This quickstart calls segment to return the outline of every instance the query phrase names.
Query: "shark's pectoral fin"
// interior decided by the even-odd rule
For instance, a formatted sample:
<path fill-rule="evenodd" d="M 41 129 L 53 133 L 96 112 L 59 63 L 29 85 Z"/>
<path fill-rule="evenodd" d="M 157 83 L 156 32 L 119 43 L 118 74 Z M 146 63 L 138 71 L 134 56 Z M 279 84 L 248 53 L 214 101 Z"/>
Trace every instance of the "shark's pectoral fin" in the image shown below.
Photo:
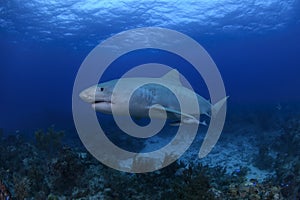
<path fill-rule="evenodd" d="M 193 116 L 189 114 L 180 112 L 180 111 L 175 110 L 170 108 L 164 107 L 158 105 L 155 105 L 151 106 L 151 109 L 155 109 L 162 112 L 167 112 L 168 115 L 178 116 L 176 117 L 181 118 L 181 121 L 176 121 L 176 122 L 171 124 L 171 125 L 176 126 L 176 125 L 180 125 L 180 123 L 191 124 L 202 124 L 206 123 L 201 122 Z"/>
<path fill-rule="evenodd" d="M 172 122 L 171 121 L 170 126 L 179 126 L 183 123 L 179 120 L 177 121 Z M 198 123 L 198 122 L 195 124 L 202 124 L 200 125 L 206 126 L 207 126 L 207 125 L 206 121 L 202 121 L 201 123 L 201 121 Z"/>
<path fill-rule="evenodd" d="M 175 122 L 171 122 L 170 125 L 171 126 L 180 126 L 181 125 L 181 121 L 173 121 Z"/>

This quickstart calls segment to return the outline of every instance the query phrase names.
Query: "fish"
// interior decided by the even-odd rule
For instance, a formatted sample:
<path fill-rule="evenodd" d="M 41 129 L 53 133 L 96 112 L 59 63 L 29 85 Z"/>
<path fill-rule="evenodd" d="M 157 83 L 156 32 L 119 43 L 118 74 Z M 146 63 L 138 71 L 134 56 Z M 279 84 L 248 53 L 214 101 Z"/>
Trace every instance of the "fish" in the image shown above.
<path fill-rule="evenodd" d="M 150 117 L 159 118 L 164 118 L 165 116 L 172 121 L 169 125 L 177 126 L 181 124 L 196 124 L 207 125 L 206 121 L 200 121 L 196 116 L 205 115 L 210 117 L 213 109 L 217 113 L 226 102 L 228 97 L 222 99 L 213 105 L 206 99 L 183 85 L 180 80 L 180 73 L 175 69 L 173 69 L 161 77 L 157 78 L 141 77 L 120 78 L 94 85 L 82 91 L 79 95 L 82 100 L 90 104 L 96 112 L 100 112 L 106 114 L 115 114 L 121 116 L 128 115 L 128 108 L 129 110 L 130 116 L 137 119 L 149 117 L 149 112 L 151 108 L 156 112 Z M 184 99 L 187 108 L 185 112 L 182 112 L 180 108 L 180 104 L 177 97 L 180 99 Z M 200 109 L 195 109 L 193 98 L 196 100 Z M 114 89 L 117 84 L 119 89 Z M 175 91 L 176 95 L 172 92 Z"/>

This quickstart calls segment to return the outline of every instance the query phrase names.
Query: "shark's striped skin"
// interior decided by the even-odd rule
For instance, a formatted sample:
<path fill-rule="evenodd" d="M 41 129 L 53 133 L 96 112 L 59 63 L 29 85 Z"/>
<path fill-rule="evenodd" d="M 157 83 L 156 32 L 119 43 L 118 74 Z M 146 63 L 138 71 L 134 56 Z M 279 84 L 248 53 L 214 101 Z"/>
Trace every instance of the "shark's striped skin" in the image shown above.
<path fill-rule="evenodd" d="M 197 116 L 202 114 L 210 116 L 212 109 L 220 109 L 225 102 L 227 98 L 225 98 L 213 106 L 212 106 L 210 102 L 181 84 L 178 71 L 176 70 L 172 70 L 165 75 L 159 78 L 123 78 L 102 83 L 89 88 L 80 93 L 81 99 L 91 104 L 96 111 L 109 114 L 112 114 L 112 106 L 115 114 L 120 115 L 127 115 L 129 106 L 130 116 L 138 118 L 149 117 L 149 109 L 153 109 L 157 111 L 152 117 L 160 118 L 166 116 L 159 113 L 167 113 L 167 117 L 172 120 L 179 121 L 175 124 L 185 123 L 190 124 L 194 123 L 199 124 L 205 124 L 205 122 L 200 122 Z M 187 106 L 186 112 L 181 112 L 180 106 L 178 100 L 172 91 L 176 91 L 176 95 L 180 97 L 179 99 L 184 99 L 184 102 Z M 122 81 L 117 85 L 122 89 L 114 90 L 115 86 L 118 81 Z M 195 109 L 195 99 L 199 106 L 199 109 Z"/>

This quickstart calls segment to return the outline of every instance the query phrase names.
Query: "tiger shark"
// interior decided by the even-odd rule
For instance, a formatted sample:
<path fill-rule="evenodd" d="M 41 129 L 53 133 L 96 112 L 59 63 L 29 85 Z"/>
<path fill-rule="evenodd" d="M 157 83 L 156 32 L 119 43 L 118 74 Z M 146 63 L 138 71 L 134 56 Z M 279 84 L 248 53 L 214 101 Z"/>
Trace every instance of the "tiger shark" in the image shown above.
<path fill-rule="evenodd" d="M 174 121 L 170 125 L 191 124 L 198 124 L 207 125 L 205 121 L 201 121 L 196 117 L 202 115 L 211 116 L 212 111 L 218 112 L 226 102 L 227 97 L 220 100 L 220 101 L 213 105 L 207 100 L 192 90 L 182 85 L 178 71 L 174 68 L 163 76 L 158 78 L 138 77 L 117 79 L 95 85 L 83 90 L 79 95 L 82 100 L 90 104 L 95 111 L 107 114 L 128 115 L 128 108 L 131 117 L 138 118 L 148 118 L 150 109 L 156 110 L 156 114 L 150 117 L 162 118 L 165 116 L 169 119 Z M 181 111 L 177 96 L 185 100 L 185 103 L 189 105 L 189 107 L 185 113 Z M 196 97 L 199 109 L 195 109 L 196 105 L 188 100 Z M 119 81 L 122 89 L 114 90 L 115 86 Z M 171 92 L 176 90 L 176 96 Z"/>

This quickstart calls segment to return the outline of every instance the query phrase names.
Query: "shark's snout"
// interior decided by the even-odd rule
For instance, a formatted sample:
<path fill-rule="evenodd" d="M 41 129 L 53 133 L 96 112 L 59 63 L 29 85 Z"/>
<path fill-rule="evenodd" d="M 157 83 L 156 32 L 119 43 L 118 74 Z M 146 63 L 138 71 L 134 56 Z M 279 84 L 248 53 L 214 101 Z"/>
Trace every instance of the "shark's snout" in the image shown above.
<path fill-rule="evenodd" d="M 79 97 L 84 101 L 88 103 L 91 103 L 95 101 L 94 99 L 94 95 L 93 95 L 89 92 L 91 91 L 85 90 L 83 91 L 79 94 Z"/>
<path fill-rule="evenodd" d="M 104 89 L 103 87 L 95 86 L 93 86 L 83 91 L 79 94 L 79 96 L 83 101 L 88 103 L 91 104 L 92 108 L 97 111 L 99 111 L 105 113 L 111 114 L 111 107 L 112 101 L 111 103 L 110 93 L 107 93 L 105 90 L 108 88 Z"/>

